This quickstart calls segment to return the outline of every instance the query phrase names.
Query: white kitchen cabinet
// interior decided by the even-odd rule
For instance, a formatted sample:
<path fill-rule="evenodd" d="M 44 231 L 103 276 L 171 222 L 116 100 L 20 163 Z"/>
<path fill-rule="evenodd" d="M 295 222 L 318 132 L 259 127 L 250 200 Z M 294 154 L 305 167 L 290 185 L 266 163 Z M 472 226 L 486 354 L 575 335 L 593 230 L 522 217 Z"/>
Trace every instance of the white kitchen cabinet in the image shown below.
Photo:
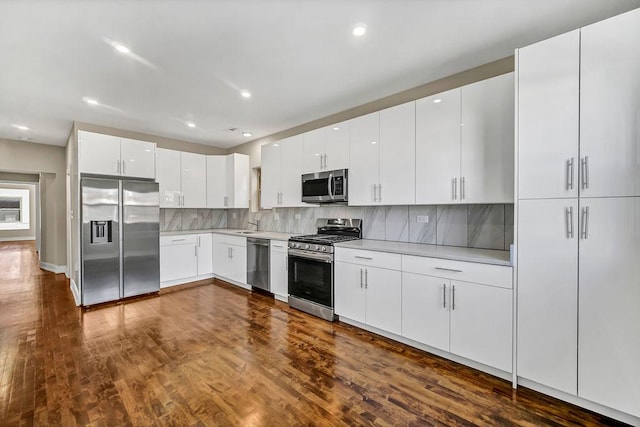
<path fill-rule="evenodd" d="M 452 280 L 451 284 L 450 337 L 450 351 L 455 354 L 508 372 L 512 372 L 512 290 L 496 287 Z"/>
<path fill-rule="evenodd" d="M 621 198 L 581 198 L 580 203 L 580 215 L 583 221 L 580 225 L 578 314 L 578 396 L 635 416 L 640 417 L 640 312 L 637 305 L 640 301 L 640 203 L 640 197 L 625 197 Z"/>
<path fill-rule="evenodd" d="M 452 203 L 459 198 L 457 196 L 460 165 L 460 95 L 460 87 L 422 99 L 416 101 L 416 203 L 443 204 Z"/>
<path fill-rule="evenodd" d="M 155 143 L 130 139 L 84 131 L 78 131 L 79 149 L 79 172 L 105 175 L 111 175 L 136 178 L 156 178 L 155 165 Z"/>
<path fill-rule="evenodd" d="M 335 313 L 341 316 L 386 331 L 399 335 L 401 331 L 401 288 L 400 255 L 339 248 L 336 252 L 335 277 Z M 399 266 L 397 270 L 377 267 L 372 265 L 387 267 Z M 353 260 L 358 263 L 347 262 Z"/>
<path fill-rule="evenodd" d="M 287 241 L 270 240 L 270 283 L 271 291 L 276 299 L 286 302 L 288 297 L 288 258 L 287 251 L 288 245 Z"/>
<path fill-rule="evenodd" d="M 410 339 L 442 350 L 449 351 L 449 304 L 450 280 L 419 274 L 402 272 L 402 336 Z"/>
<path fill-rule="evenodd" d="M 513 203 L 514 185 L 514 73 L 509 73 L 461 87 L 461 147 L 459 201 L 466 203 Z"/>
<path fill-rule="evenodd" d="M 207 208 L 216 209 L 239 208 L 249 208 L 249 196 L 250 174 L 249 156 L 236 153 L 228 155 L 216 155 L 206 156 L 207 182 L 206 188 L 207 194 Z"/>
<path fill-rule="evenodd" d="M 198 276 L 209 275 L 213 274 L 213 241 L 211 233 L 201 233 L 197 235 L 197 272 Z"/>
<path fill-rule="evenodd" d="M 159 186 L 161 208 L 206 208 L 206 183 L 207 179 L 206 170 L 206 156 L 197 154 L 165 149 L 156 149 L 157 179 Z"/>
<path fill-rule="evenodd" d="M 244 237 L 214 234 L 213 239 L 213 271 L 215 276 L 224 280 L 228 280 L 235 284 L 246 284 L 247 278 L 246 238 Z"/>
<path fill-rule="evenodd" d="M 580 192 L 582 197 L 640 196 L 640 91 L 638 81 L 640 73 L 640 52 L 637 45 L 640 38 L 640 8 L 630 12 L 581 28 L 580 73 L 580 153 L 583 173 Z"/>
<path fill-rule="evenodd" d="M 206 156 L 200 154 L 181 152 L 181 176 L 182 208 L 206 208 Z"/>
<path fill-rule="evenodd" d="M 301 178 L 303 167 L 303 135 L 299 135 L 262 146 L 262 159 L 261 172 L 262 176 L 261 189 L 261 208 L 311 206 L 302 202 L 301 185 Z"/>
<path fill-rule="evenodd" d="M 519 201 L 518 269 L 518 324 L 517 344 L 518 348 L 517 371 L 519 376 L 570 394 L 577 394 L 578 312 L 578 220 L 579 216 L 578 199 L 543 199 L 539 200 L 523 200 Z"/>
<path fill-rule="evenodd" d="M 578 175 L 580 158 L 578 154 L 580 81 L 580 30 L 575 30 L 518 50 L 516 58 L 518 74 L 518 115 L 519 167 L 518 178 L 520 199 L 547 198 L 565 198 L 578 196 Z"/>
<path fill-rule="evenodd" d="M 372 205 L 379 204 L 390 205 L 415 203 L 415 116 L 415 102 L 410 102 L 350 120 L 349 167 L 349 205 Z"/>
<path fill-rule="evenodd" d="M 191 278 L 195 278 L 198 274 L 197 238 L 197 235 L 188 235 L 164 236 L 160 237 L 160 275 L 161 287 L 169 286 L 178 281 Z"/>
<path fill-rule="evenodd" d="M 303 153 L 303 173 L 311 173 L 328 170 L 344 169 L 349 167 L 349 122 L 348 121 L 317 129 L 307 132 L 303 135 L 304 146 Z"/>

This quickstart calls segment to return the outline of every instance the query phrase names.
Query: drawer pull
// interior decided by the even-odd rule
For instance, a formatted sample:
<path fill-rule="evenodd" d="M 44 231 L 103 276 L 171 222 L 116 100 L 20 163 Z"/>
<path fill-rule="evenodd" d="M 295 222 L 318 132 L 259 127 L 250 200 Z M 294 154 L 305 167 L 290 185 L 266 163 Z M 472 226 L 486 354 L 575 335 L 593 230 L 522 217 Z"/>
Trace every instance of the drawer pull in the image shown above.
<path fill-rule="evenodd" d="M 453 272 L 463 272 L 463 271 L 458 269 L 454 269 L 439 267 L 435 267 L 436 270 L 439 270 Z"/>
<path fill-rule="evenodd" d="M 367 260 L 373 260 L 373 258 L 369 257 L 359 256 L 355 256 L 355 258 Z"/>
<path fill-rule="evenodd" d="M 184 238 L 182 239 L 172 239 L 173 242 L 183 241 L 187 240 Z"/>

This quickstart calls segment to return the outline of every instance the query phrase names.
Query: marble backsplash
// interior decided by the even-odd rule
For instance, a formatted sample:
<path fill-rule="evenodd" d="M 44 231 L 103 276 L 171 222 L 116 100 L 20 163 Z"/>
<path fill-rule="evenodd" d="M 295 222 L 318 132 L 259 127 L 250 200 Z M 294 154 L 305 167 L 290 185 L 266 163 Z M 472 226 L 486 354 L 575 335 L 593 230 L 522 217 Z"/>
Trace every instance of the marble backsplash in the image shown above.
<path fill-rule="evenodd" d="M 193 230 L 219 228 L 227 228 L 227 211 L 222 209 L 160 209 L 160 231 L 174 231 Z"/>
<path fill-rule="evenodd" d="M 484 204 L 480 205 L 434 205 L 355 207 L 334 205 L 315 208 L 278 208 L 252 213 L 247 209 L 229 209 L 223 221 L 230 228 L 254 229 L 247 221 L 260 220 L 260 230 L 290 233 L 314 234 L 316 230 L 316 219 L 338 217 L 363 219 L 363 237 L 367 239 L 384 240 L 503 250 L 508 250 L 513 241 L 513 204 Z M 174 211 L 169 208 L 164 211 Z"/>

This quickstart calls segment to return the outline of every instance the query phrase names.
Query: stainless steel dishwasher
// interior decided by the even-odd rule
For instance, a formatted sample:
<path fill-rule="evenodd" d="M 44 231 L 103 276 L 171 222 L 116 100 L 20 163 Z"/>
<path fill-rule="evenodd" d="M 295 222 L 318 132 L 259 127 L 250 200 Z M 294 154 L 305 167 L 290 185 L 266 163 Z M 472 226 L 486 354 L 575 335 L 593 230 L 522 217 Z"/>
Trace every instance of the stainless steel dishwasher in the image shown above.
<path fill-rule="evenodd" d="M 270 257 L 269 239 L 251 238 L 247 238 L 247 283 L 253 287 L 270 292 L 270 275 L 269 273 Z"/>

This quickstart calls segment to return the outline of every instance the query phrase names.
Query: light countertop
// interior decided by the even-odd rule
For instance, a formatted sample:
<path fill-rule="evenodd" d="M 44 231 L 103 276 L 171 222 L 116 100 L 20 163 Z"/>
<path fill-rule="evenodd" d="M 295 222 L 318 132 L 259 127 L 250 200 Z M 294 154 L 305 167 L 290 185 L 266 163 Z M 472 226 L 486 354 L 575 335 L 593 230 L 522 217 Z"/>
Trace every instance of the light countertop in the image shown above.
<path fill-rule="evenodd" d="M 334 246 L 341 248 L 348 248 L 411 255 L 470 262 L 508 266 L 511 266 L 510 255 L 509 251 L 494 250 L 470 248 L 446 246 L 388 241 L 362 239 L 338 243 Z"/>
<path fill-rule="evenodd" d="M 208 229 L 192 230 L 170 231 L 166 231 L 160 232 L 160 236 L 168 236 L 181 235 L 205 233 L 210 233 L 239 236 L 243 237 L 260 238 L 272 240 L 281 240 L 285 241 L 298 234 L 280 233 L 281 232 L 262 231 L 235 229 L 223 228 L 225 229 Z"/>

